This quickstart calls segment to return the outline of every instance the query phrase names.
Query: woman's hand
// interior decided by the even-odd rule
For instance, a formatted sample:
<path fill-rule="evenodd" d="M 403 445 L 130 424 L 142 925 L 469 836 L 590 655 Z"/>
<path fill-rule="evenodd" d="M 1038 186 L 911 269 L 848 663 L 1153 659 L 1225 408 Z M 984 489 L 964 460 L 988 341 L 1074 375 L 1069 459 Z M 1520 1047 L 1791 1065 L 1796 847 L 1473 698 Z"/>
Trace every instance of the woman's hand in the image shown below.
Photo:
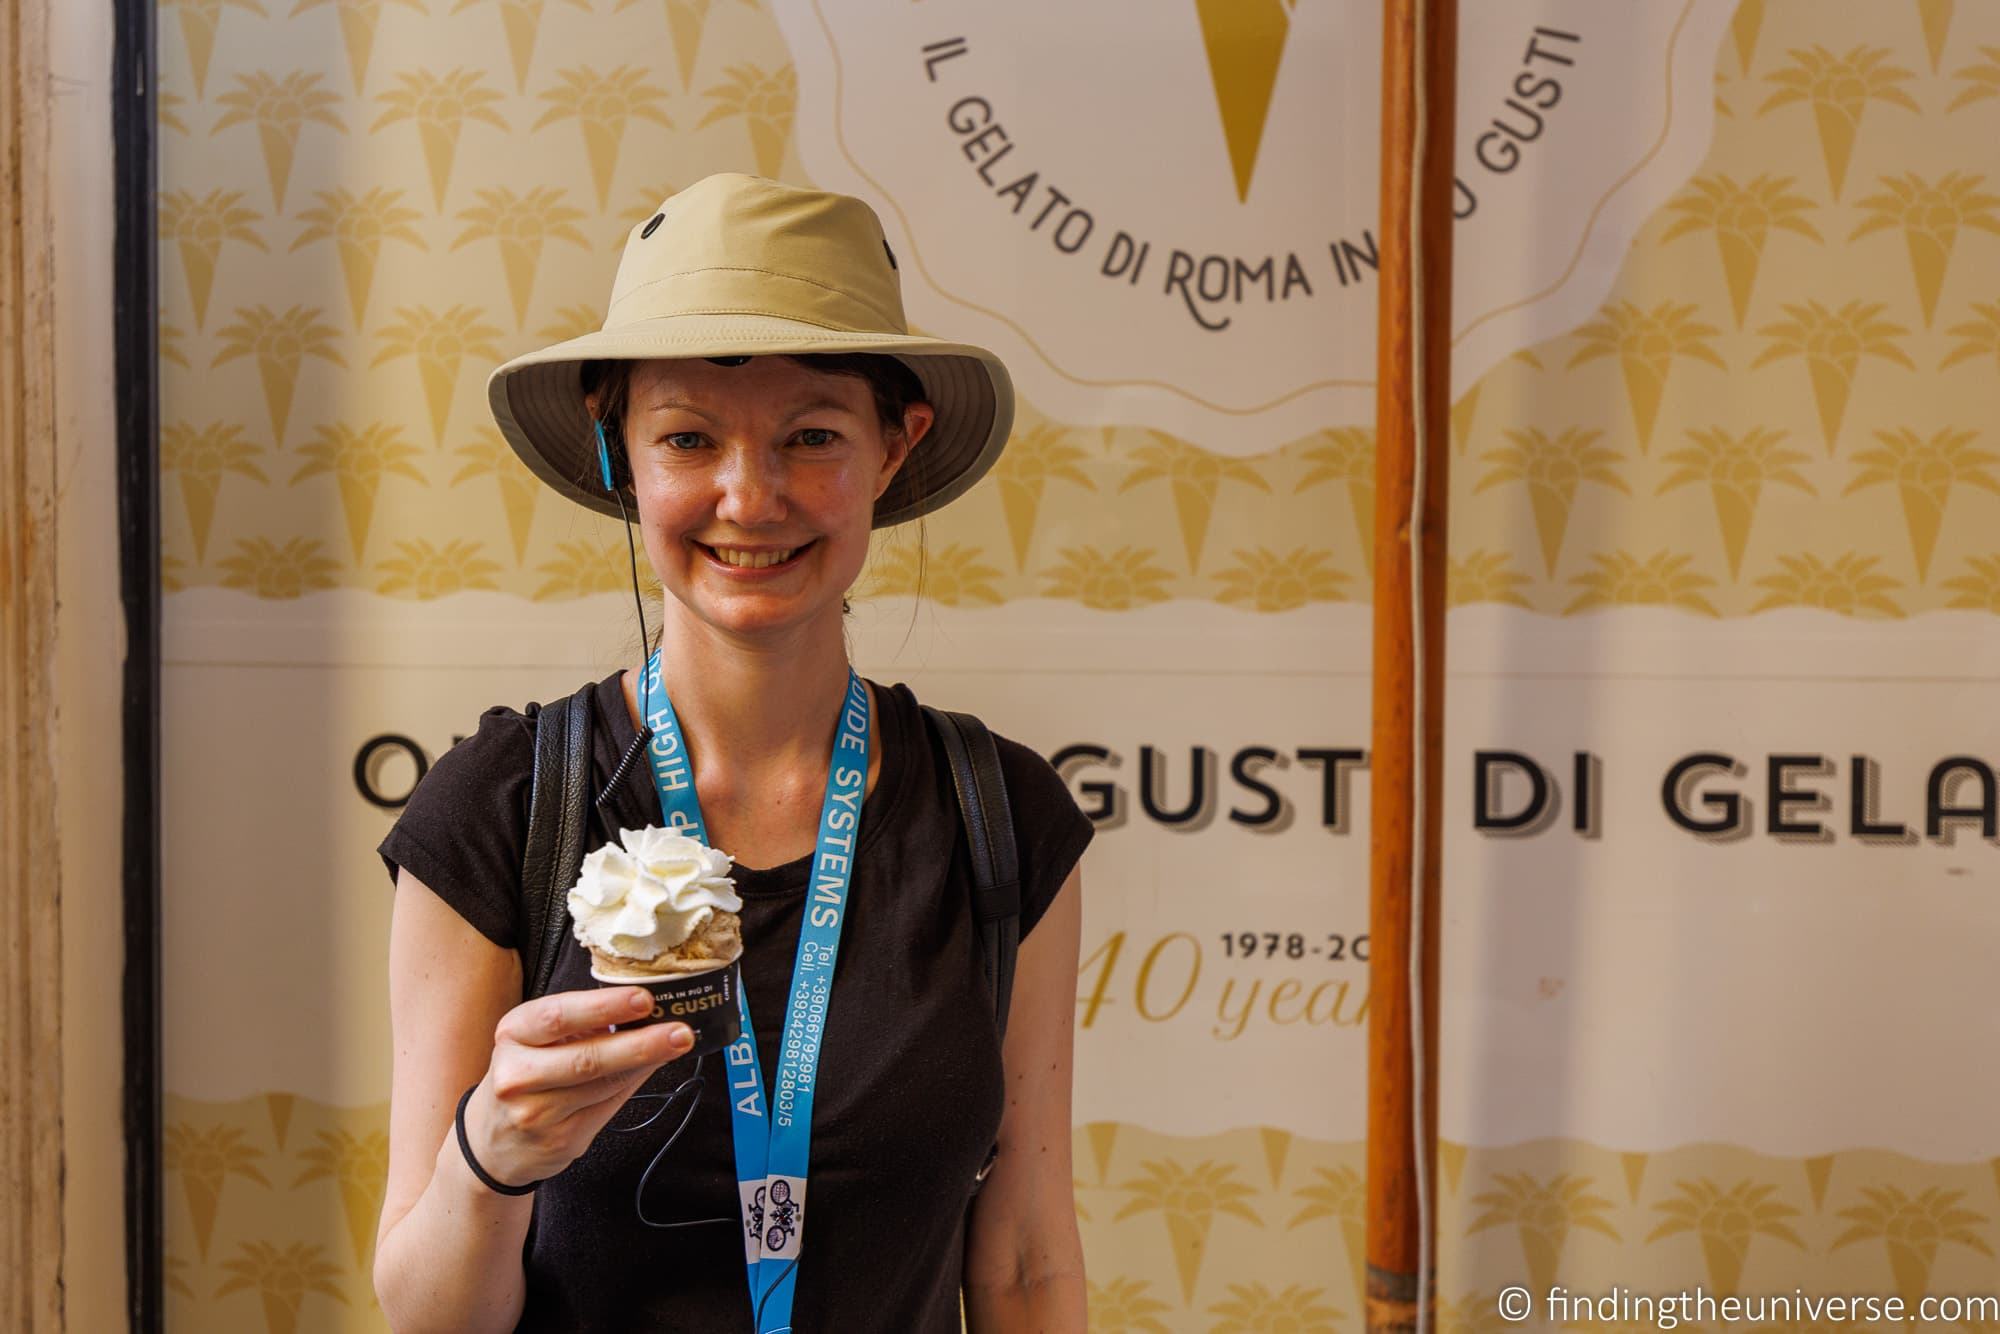
<path fill-rule="evenodd" d="M 609 1025 L 635 1020 L 651 1011 L 652 1001 L 645 989 L 635 986 L 552 993 L 513 1007 L 498 1021 L 489 1069 L 465 1107 L 467 1137 L 483 1170 L 504 1184 L 522 1184 L 556 1175 L 583 1153 L 613 1115 L 656 1068 L 690 1050 L 693 1035 L 685 1023 L 658 1023 L 611 1034 Z"/>

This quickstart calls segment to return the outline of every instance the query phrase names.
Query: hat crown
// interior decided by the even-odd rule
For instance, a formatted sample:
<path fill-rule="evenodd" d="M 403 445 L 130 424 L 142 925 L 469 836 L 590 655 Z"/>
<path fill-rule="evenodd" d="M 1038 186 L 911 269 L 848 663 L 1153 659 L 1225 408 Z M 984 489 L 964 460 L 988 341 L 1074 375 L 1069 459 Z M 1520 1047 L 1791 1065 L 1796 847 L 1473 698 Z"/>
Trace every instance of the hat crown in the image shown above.
<path fill-rule="evenodd" d="M 730 314 L 777 317 L 850 332 L 908 333 L 898 279 L 877 214 L 864 202 L 851 196 L 797 187 L 749 175 L 727 173 L 708 176 L 671 197 L 628 234 L 603 328 L 608 332 L 640 322 L 685 315 Z"/>

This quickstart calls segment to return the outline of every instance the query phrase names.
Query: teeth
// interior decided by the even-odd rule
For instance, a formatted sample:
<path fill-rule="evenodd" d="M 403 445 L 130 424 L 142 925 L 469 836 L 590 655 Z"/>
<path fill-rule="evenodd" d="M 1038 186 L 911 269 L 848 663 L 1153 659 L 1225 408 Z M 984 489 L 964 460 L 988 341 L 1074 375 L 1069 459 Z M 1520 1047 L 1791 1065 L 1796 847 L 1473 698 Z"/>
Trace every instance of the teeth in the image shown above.
<path fill-rule="evenodd" d="M 795 554 L 797 548 L 774 551 L 752 552 L 729 548 L 715 547 L 711 549 L 720 560 L 732 566 L 757 569 L 781 563 Z"/>

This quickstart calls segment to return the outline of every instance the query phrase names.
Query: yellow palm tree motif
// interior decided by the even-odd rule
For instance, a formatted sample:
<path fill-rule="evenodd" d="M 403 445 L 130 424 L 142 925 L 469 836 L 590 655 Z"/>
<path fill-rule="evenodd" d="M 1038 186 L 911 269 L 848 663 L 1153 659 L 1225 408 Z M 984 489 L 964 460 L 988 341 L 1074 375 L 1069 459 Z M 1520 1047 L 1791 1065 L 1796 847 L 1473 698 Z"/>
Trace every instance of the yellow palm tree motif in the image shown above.
<path fill-rule="evenodd" d="M 1157 1316 L 1171 1309 L 1170 1305 L 1147 1295 L 1151 1285 L 1148 1281 L 1128 1278 L 1114 1278 L 1102 1285 L 1087 1280 L 1087 1328 L 1105 1334 L 1170 1334 L 1169 1327 L 1158 1320 Z"/>
<path fill-rule="evenodd" d="M 1571 1228 L 1588 1228 L 1616 1241 L 1622 1239 L 1602 1213 L 1613 1206 L 1609 1199 L 1589 1193 L 1593 1178 L 1560 1173 L 1544 1182 L 1522 1172 L 1518 1175 L 1496 1174 L 1493 1179 L 1500 1189 L 1475 1195 L 1471 1202 L 1487 1210 L 1467 1228 L 1467 1236 L 1504 1223 L 1514 1225 L 1521 1242 L 1533 1290 L 1545 1291 L 1553 1284 L 1556 1267 Z"/>
<path fill-rule="evenodd" d="M 560 307 L 554 312 L 556 318 L 536 331 L 538 337 L 558 341 L 564 341 L 599 331 L 603 324 L 603 314 L 589 305 L 575 304 Z"/>
<path fill-rule="evenodd" d="M 164 1264 L 163 1280 L 166 1290 L 191 1300 L 196 1299 L 196 1294 L 187 1277 L 189 1266 L 185 1258 L 169 1252 L 163 1256 Z"/>
<path fill-rule="evenodd" d="M 348 58 L 355 94 L 361 94 L 384 3 L 396 3 L 423 13 L 425 8 L 420 0 L 297 0 L 290 12 L 294 17 L 310 9 L 330 4 L 336 6 L 341 34 Z"/>
<path fill-rule="evenodd" d="M 984 549 L 952 543 L 927 556 L 912 547 L 887 552 L 873 571 L 865 593 L 869 596 L 925 597 L 945 606 L 997 605 L 1004 600 L 992 583 L 1003 574 L 1001 570 L 983 562 Z"/>
<path fill-rule="evenodd" d="M 427 251 L 428 243 L 410 224 L 422 216 L 414 209 L 402 206 L 403 190 L 372 187 L 359 197 L 341 186 L 332 190 L 316 192 L 318 206 L 300 212 L 299 219 L 308 224 L 291 246 L 292 252 L 319 240 L 333 239 L 349 296 L 355 329 L 361 329 L 383 242 L 393 239 Z"/>
<path fill-rule="evenodd" d="M 1824 240 L 1803 214 L 1817 207 L 1810 199 L 1790 191 L 1792 178 L 1760 175 L 1741 185 L 1725 173 L 1696 178 L 1671 207 L 1680 215 L 1660 237 L 1663 244 L 1698 231 L 1713 231 L 1729 289 L 1737 327 L 1743 326 L 1769 234 L 1773 229 L 1786 230 L 1820 243 Z"/>
<path fill-rule="evenodd" d="M 1604 432 L 1567 427 L 1552 438 L 1539 429 L 1530 427 L 1502 433 L 1515 444 L 1485 452 L 1481 457 L 1493 466 L 1473 488 L 1474 494 L 1511 482 L 1522 482 L 1526 486 L 1547 574 L 1554 575 L 1576 494 L 1582 482 L 1591 481 L 1630 495 L 1630 489 L 1617 470 L 1622 461 L 1617 451 L 1596 445 Z"/>
<path fill-rule="evenodd" d="M 2000 300 L 1990 303 L 1972 302 L 1975 319 L 1949 327 L 1948 334 L 1962 340 L 1940 363 L 1941 370 L 1963 362 L 1979 360 L 1993 360 L 1996 369 L 2000 369 Z"/>
<path fill-rule="evenodd" d="M 202 1130 L 187 1122 L 177 1122 L 167 1127 L 162 1138 L 167 1169 L 179 1173 L 194 1229 L 198 1255 L 205 1260 L 223 1191 L 230 1177 L 241 1177 L 268 1188 L 270 1183 L 257 1164 L 265 1156 L 262 1150 L 244 1140 L 243 1130 L 221 1123 Z"/>
<path fill-rule="evenodd" d="M 1346 489 L 1365 572 L 1372 575 L 1375 555 L 1376 442 L 1373 428 L 1348 427 L 1325 430 L 1310 438 L 1319 442 L 1301 450 L 1298 457 L 1313 464 L 1293 488 L 1296 495 L 1323 483 L 1342 484 Z"/>
<path fill-rule="evenodd" d="M 1062 564 L 1046 573 L 1046 596 L 1075 599 L 1085 606 L 1101 610 L 1124 610 L 1166 600 L 1172 595 L 1162 586 L 1172 577 L 1171 572 L 1152 563 L 1154 549 L 1122 546 L 1107 554 L 1092 546 L 1065 549 L 1061 552 Z"/>
<path fill-rule="evenodd" d="M 221 343 L 212 364 L 217 367 L 240 357 L 250 357 L 257 365 L 275 441 L 282 449 L 297 381 L 305 357 L 314 356 L 343 367 L 347 364 L 337 349 L 337 328 L 320 320 L 322 312 L 318 307 L 294 306 L 280 313 L 260 305 L 236 310 L 236 322 L 217 331 Z"/>
<path fill-rule="evenodd" d="M 457 215 L 469 225 L 451 244 L 454 250 L 478 240 L 497 240 L 519 329 L 525 322 L 526 311 L 545 242 L 555 238 L 589 249 L 587 237 L 572 224 L 587 214 L 564 203 L 564 191 L 550 187 L 533 187 L 523 196 L 504 186 L 476 191 L 482 203 Z"/>
<path fill-rule="evenodd" d="M 239 124 L 255 123 L 277 210 L 281 212 L 300 134 L 308 122 L 322 124 L 344 134 L 346 125 L 333 109 L 342 99 L 332 90 L 320 87 L 321 74 L 297 70 L 279 80 L 260 70 L 237 76 L 237 88 L 218 97 L 218 104 L 229 109 L 211 126 L 211 135 Z"/>
<path fill-rule="evenodd" d="M 319 541 L 296 537 L 286 539 L 282 546 L 267 537 L 236 540 L 236 554 L 218 563 L 224 572 L 223 587 L 248 590 L 261 597 L 279 599 L 300 598 L 305 592 L 335 587 L 333 574 L 340 569 L 339 562 L 321 555 Z"/>
<path fill-rule="evenodd" d="M 1303 1206 L 1287 1223 L 1287 1230 L 1324 1218 L 1333 1219 L 1337 1223 L 1349 1263 L 1355 1294 L 1366 1293 L 1366 1203 L 1365 1180 L 1351 1167 L 1343 1165 L 1335 1168 L 1313 1168 L 1315 1180 L 1293 1192 L 1294 1198 L 1304 1202 Z"/>
<path fill-rule="evenodd" d="M 1916 0 L 1933 72 L 1938 70 L 1955 8 L 1955 0 Z"/>
<path fill-rule="evenodd" d="M 1221 587 L 1216 600 L 1225 604 L 1245 605 L 1257 611 L 1273 612 L 1288 610 L 1313 602 L 1343 600 L 1348 576 L 1332 566 L 1333 552 L 1323 549 L 1294 548 L 1283 553 L 1262 547 L 1235 550 L 1236 564 L 1213 575 Z"/>
<path fill-rule="evenodd" d="M 1788 606 L 1815 607 L 1854 617 L 1870 612 L 1899 619 L 1906 613 L 1887 593 L 1902 586 L 1899 581 L 1874 571 L 1881 558 L 1850 552 L 1839 556 L 1830 564 L 1807 552 L 1776 557 L 1781 568 L 1752 582 L 1770 592 L 1751 609 L 1753 613 Z"/>
<path fill-rule="evenodd" d="M 1675 607 L 1714 617 L 1720 614 L 1700 590 L 1714 586 L 1716 580 L 1688 569 L 1693 557 L 1662 550 L 1643 560 L 1623 550 L 1595 554 L 1592 558 L 1598 568 L 1573 578 L 1570 582 L 1586 590 L 1564 609 L 1564 616 L 1599 607 L 1622 605 Z"/>
<path fill-rule="evenodd" d="M 1772 1237 L 1804 1250 L 1806 1245 L 1786 1220 L 1800 1214 L 1797 1209 L 1769 1198 L 1778 1188 L 1744 1179 L 1725 1189 L 1715 1182 L 1705 1178 L 1676 1182 L 1678 1194 L 1653 1206 L 1664 1218 L 1644 1240 L 1649 1243 L 1688 1231 L 1698 1236 L 1711 1282 L 1719 1296 L 1735 1294 L 1751 1243 L 1758 1236 Z"/>
<path fill-rule="evenodd" d="M 1782 447 L 1786 432 L 1755 426 L 1739 435 L 1718 427 L 1687 432 L 1692 446 L 1665 455 L 1665 462 L 1677 465 L 1677 470 L 1661 483 L 1657 494 L 1664 494 L 1686 484 L 1708 484 L 1722 532 L 1732 580 L 1740 575 L 1741 561 L 1763 487 L 1771 483 L 1792 486 L 1808 494 L 1816 494 L 1810 483 L 1797 471 L 1796 465 L 1808 461 L 1807 453 Z"/>
<path fill-rule="evenodd" d="M 599 209 L 607 207 L 620 146 L 629 121 L 640 118 L 671 129 L 672 123 L 658 104 L 666 98 L 666 91 L 644 81 L 647 70 L 641 67 L 623 66 L 601 73 L 586 66 L 559 71 L 559 84 L 540 93 L 540 99 L 551 104 L 532 128 L 537 130 L 565 119 L 577 120 L 597 190 Z"/>
<path fill-rule="evenodd" d="M 767 72 L 754 64 L 728 67 L 725 81 L 703 91 L 711 106 L 696 126 L 697 130 L 738 115 L 746 120 L 759 174 L 775 178 L 781 173 L 793 127 L 797 101 L 797 80 L 795 68 L 789 63 Z"/>
<path fill-rule="evenodd" d="M 1876 232 L 1900 228 L 1903 232 L 1927 328 L 1931 325 L 1959 230 L 1971 227 L 2000 236 L 2000 196 L 1980 190 L 1984 176 L 1952 170 L 1930 183 L 1915 173 L 1881 179 L 1884 190 L 1857 203 L 1874 214 L 1854 228 L 1850 241 Z"/>
<path fill-rule="evenodd" d="M 314 439 L 298 452 L 308 461 L 290 478 L 293 485 L 313 476 L 332 475 L 336 480 L 356 564 L 361 562 L 375 504 L 382 481 L 392 474 L 427 485 L 427 478 L 409 461 L 421 454 L 418 448 L 406 442 L 399 425 L 376 423 L 356 428 L 342 422 L 318 427 Z"/>
<path fill-rule="evenodd" d="M 1873 433 L 1883 447 L 1857 453 L 1855 462 L 1863 466 L 1842 494 L 1849 495 L 1874 485 L 1890 482 L 1897 486 L 1911 539 L 1920 581 L 1927 578 L 1928 566 L 1938 538 L 1951 488 L 1960 483 L 2000 494 L 2000 482 L 1987 470 L 2000 460 L 2000 454 L 1971 447 L 1978 433 L 1944 428 L 1926 438 L 1909 427 Z"/>
<path fill-rule="evenodd" d="M 438 547 L 424 538 L 396 543 L 398 556 L 379 563 L 378 568 L 388 576 L 375 589 L 383 595 L 406 595 L 423 601 L 470 589 L 494 590 L 499 587 L 492 577 L 502 566 L 480 555 L 484 544 L 455 538 Z"/>
<path fill-rule="evenodd" d="M 1088 457 L 1085 450 L 1073 443 L 1073 432 L 1043 421 L 1018 432 L 1009 442 L 992 474 L 1001 500 L 1017 569 L 1024 569 L 1039 507 L 1048 481 L 1058 480 L 1095 490 L 1095 483 L 1077 465 Z"/>
<path fill-rule="evenodd" d="M 1261 1283 L 1227 1284 L 1230 1299 L 1208 1307 L 1210 1313 L 1223 1318 L 1211 1327 L 1211 1334 L 1257 1334 L 1272 1330 L 1295 1331 L 1299 1334 L 1335 1334 L 1337 1321 L 1345 1318 L 1343 1313 L 1325 1302 L 1326 1289 L 1293 1284 L 1274 1294 Z"/>
<path fill-rule="evenodd" d="M 623 591 L 629 582 L 629 560 L 623 546 L 599 545 L 586 541 L 558 543 L 558 557 L 537 566 L 537 572 L 549 577 L 531 596 L 536 601 L 580 598 L 599 593 Z M 642 560 L 640 567 L 643 587 L 657 587 L 650 569 Z"/>
<path fill-rule="evenodd" d="M 1952 100 L 1947 109 L 1953 112 L 1985 100 L 2000 100 L 2000 46 L 1981 46 L 1979 50 L 1984 59 L 1960 69 L 1954 76 L 1968 85 Z"/>
<path fill-rule="evenodd" d="M 1189 1167 L 1169 1159 L 1141 1163 L 1142 1176 L 1125 1181 L 1118 1188 L 1132 1197 L 1118 1210 L 1113 1222 L 1148 1212 L 1158 1212 L 1165 1220 L 1185 1300 L 1191 1302 L 1210 1231 L 1217 1215 L 1226 1215 L 1261 1226 L 1263 1222 L 1244 1201 L 1256 1193 L 1250 1185 L 1234 1180 L 1235 1166 L 1205 1160 Z"/>
<path fill-rule="evenodd" d="M 1500 1334 L 1517 1328 L 1499 1315 L 1497 1294 L 1472 1293 L 1453 1301 L 1439 1301 L 1434 1308 L 1434 1328 L 1437 1334 Z"/>
<path fill-rule="evenodd" d="M 168 423 L 161 436 L 161 470 L 176 474 L 193 537 L 197 562 L 203 560 L 223 474 L 232 473 L 268 484 L 269 479 L 252 460 L 264 452 L 261 446 L 243 437 L 242 429 L 234 424 L 217 422 L 199 430 L 188 422 Z"/>
<path fill-rule="evenodd" d="M 157 344 L 160 360 L 188 368 L 192 367 L 182 346 L 186 335 L 185 330 L 171 323 L 162 321 L 157 328 Z"/>
<path fill-rule="evenodd" d="M 248 244 L 263 252 L 269 247 L 250 224 L 263 220 L 261 214 L 243 205 L 241 192 L 215 190 L 197 200 L 190 191 L 178 190 L 161 195 L 157 223 L 160 239 L 176 244 L 194 311 L 196 330 L 203 328 L 217 266 L 224 244 L 233 241 Z"/>
<path fill-rule="evenodd" d="M 1966 1192 L 1932 1186 L 1911 1197 L 1896 1185 L 1860 1188 L 1868 1202 L 1837 1211 L 1853 1225 L 1830 1244 L 1829 1252 L 1860 1241 L 1882 1240 L 1899 1289 L 1912 1306 L 1927 1289 L 1930 1271 L 1940 1248 L 1947 1243 L 1966 1247 L 1992 1259 L 1994 1252 L 1972 1225 L 1990 1222 L 1985 1215 L 1959 1206 Z"/>
<path fill-rule="evenodd" d="M 312 1293 L 322 1295 L 347 1305 L 347 1296 L 334 1281 L 342 1271 L 324 1259 L 324 1247 L 294 1242 L 282 1247 L 261 1240 L 242 1243 L 234 1257 L 224 1262 L 223 1268 L 230 1276 L 215 1290 L 217 1298 L 241 1291 L 256 1291 L 262 1299 L 268 1334 L 294 1334 L 304 1298 Z"/>
<path fill-rule="evenodd" d="M 517 564 L 523 561 L 542 484 L 528 469 L 496 430 L 490 427 L 481 427 L 472 442 L 453 451 L 466 461 L 450 480 L 454 486 L 485 475 L 495 479 L 508 520 L 510 536 Z"/>
<path fill-rule="evenodd" d="M 380 1130 L 358 1136 L 343 1128 L 317 1132 L 318 1143 L 303 1150 L 299 1158 L 308 1165 L 293 1182 L 294 1189 L 316 1180 L 331 1180 L 337 1187 L 353 1247 L 357 1269 L 369 1272 L 375 1227 L 385 1191 L 389 1140 Z"/>
<path fill-rule="evenodd" d="M 1606 356 L 1618 358 L 1642 453 L 1647 452 L 1673 361 L 1683 358 L 1699 360 L 1724 370 L 1727 366 L 1707 341 L 1719 331 L 1713 326 L 1693 319 L 1696 307 L 1665 301 L 1647 312 L 1624 300 L 1603 308 L 1601 321 L 1579 327 L 1577 334 L 1586 343 L 1569 361 L 1571 368 Z"/>
<path fill-rule="evenodd" d="M 545 0 L 498 0 L 502 26 L 516 80 L 517 91 L 524 92 L 539 28 L 545 9 Z M 456 0 L 449 13 L 455 14 L 481 2 L 482 0 Z M 568 4 L 587 13 L 590 9 L 589 0 L 565 0 Z"/>
<path fill-rule="evenodd" d="M 666 13 L 683 89 L 691 90 L 702 34 L 713 6 L 713 0 L 666 0 Z M 642 0 L 618 0 L 613 12 L 624 9 Z M 743 0 L 749 8 L 757 8 L 757 0 Z"/>
<path fill-rule="evenodd" d="M 1971 573 L 1944 580 L 1942 586 L 1956 594 L 1948 605 L 1953 608 L 2000 613 L 2000 554 L 1983 557 L 1969 556 L 1966 563 Z"/>
<path fill-rule="evenodd" d="M 1531 583 L 1531 578 L 1512 569 L 1510 556 L 1507 552 L 1478 549 L 1461 558 L 1451 558 L 1448 563 L 1447 584 L 1447 605 L 1453 607 L 1485 602 L 1493 602 L 1526 608 L 1532 603 L 1518 590 Z"/>
<path fill-rule="evenodd" d="M 224 9 L 231 6 L 267 18 L 268 13 L 257 0 L 161 0 L 163 7 L 170 4 L 179 11 L 179 24 L 188 53 L 194 80 L 197 100 L 205 97 L 205 82 L 214 47 L 217 29 Z"/>
<path fill-rule="evenodd" d="M 1783 305 L 1788 319 L 1763 326 L 1758 332 L 1770 345 L 1751 362 L 1754 370 L 1795 356 L 1804 359 L 1829 455 L 1833 454 L 1862 356 L 1873 356 L 1913 370 L 1916 365 L 1895 341 L 1910 332 L 1903 326 L 1880 318 L 1884 305 L 1852 299 L 1835 311 L 1810 298 L 1802 304 Z"/>
<path fill-rule="evenodd" d="M 1870 102 L 1878 101 L 1916 112 L 1921 109 L 1900 85 L 1913 77 L 1911 70 L 1884 63 L 1890 51 L 1861 45 L 1840 56 L 1819 45 L 1809 48 L 1791 50 L 1792 64 L 1765 77 L 1779 88 L 1759 108 L 1760 115 L 1783 106 L 1805 102 L 1812 109 L 1834 199 L 1839 199 L 1862 119 Z"/>
<path fill-rule="evenodd" d="M 406 356 L 415 358 L 428 405 L 436 443 L 441 444 L 463 362 L 468 356 L 491 362 L 500 359 L 499 347 L 492 340 L 501 336 L 501 329 L 481 323 L 485 310 L 476 306 L 455 305 L 439 313 L 421 305 L 396 309 L 397 322 L 378 331 L 383 346 L 370 365 L 379 365 Z"/>
<path fill-rule="evenodd" d="M 161 590 L 166 593 L 182 591 L 186 586 L 185 578 L 186 562 L 177 556 L 163 552 L 161 556 Z"/>
<path fill-rule="evenodd" d="M 186 105 L 186 99 L 179 94 L 166 89 L 160 89 L 157 94 L 156 103 L 156 113 L 159 124 L 184 135 L 190 135 L 191 131 L 188 125 L 179 114 L 180 109 Z"/>
<path fill-rule="evenodd" d="M 1140 463 L 1119 485 L 1120 494 L 1146 482 L 1163 479 L 1169 482 L 1185 545 L 1190 572 L 1198 572 L 1200 556 L 1218 490 L 1224 480 L 1238 482 L 1269 493 L 1270 486 L 1249 462 L 1213 453 L 1159 431 L 1148 431 L 1151 441 L 1136 448 L 1132 455 Z"/>
<path fill-rule="evenodd" d="M 423 69 L 398 73 L 399 87 L 378 95 L 377 100 L 385 109 L 371 127 L 371 131 L 407 120 L 415 124 L 433 188 L 436 207 L 442 210 L 462 131 L 467 121 L 485 124 L 504 131 L 510 127 L 493 107 L 504 95 L 485 84 L 484 71 L 459 67 L 440 74 Z"/>

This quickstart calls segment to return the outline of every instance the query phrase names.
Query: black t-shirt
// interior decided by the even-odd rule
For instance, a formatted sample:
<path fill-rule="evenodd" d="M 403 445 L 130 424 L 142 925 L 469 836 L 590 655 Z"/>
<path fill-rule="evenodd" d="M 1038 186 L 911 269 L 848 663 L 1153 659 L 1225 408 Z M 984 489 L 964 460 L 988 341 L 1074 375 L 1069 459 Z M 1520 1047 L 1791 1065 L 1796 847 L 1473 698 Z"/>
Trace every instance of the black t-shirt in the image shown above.
<path fill-rule="evenodd" d="M 1004 1092 L 999 1045 L 981 967 L 961 821 L 947 763 L 906 685 L 877 689 L 881 770 L 867 798 L 820 1063 L 813 1119 L 809 1226 L 797 1276 L 794 1322 L 800 1331 L 958 1331 L 965 1212 L 972 1181 L 998 1131 Z M 700 1084 L 664 1108 L 659 1100 L 688 1082 L 698 1062 L 685 1058 L 659 1069 L 576 1162 L 538 1189 L 524 1259 L 528 1294 L 520 1330 L 739 1331 L 751 1328 L 724 1069 L 719 1053 L 700 1060 Z M 403 865 L 497 945 L 515 949 L 536 704 L 523 712 L 498 706 L 427 772 L 379 849 L 392 876 Z M 1019 849 L 1023 939 L 1043 914 L 1094 832 L 1049 762 L 1025 746 L 997 737 Z M 771 869 L 734 868 L 746 944 L 742 966 L 768 1097 L 807 883 L 809 856 Z M 650 769 L 642 754 L 602 809 L 585 847 L 614 838 L 616 829 L 663 823 Z M 635 734 L 616 672 L 594 687 L 593 786 L 601 788 Z M 591 989 L 586 951 L 566 936 L 550 989 Z M 695 1106 L 684 1131 L 647 1174 L 690 1098 Z M 718 1219 L 663 1231 L 641 1221 L 639 1207 L 654 1224 Z"/>

